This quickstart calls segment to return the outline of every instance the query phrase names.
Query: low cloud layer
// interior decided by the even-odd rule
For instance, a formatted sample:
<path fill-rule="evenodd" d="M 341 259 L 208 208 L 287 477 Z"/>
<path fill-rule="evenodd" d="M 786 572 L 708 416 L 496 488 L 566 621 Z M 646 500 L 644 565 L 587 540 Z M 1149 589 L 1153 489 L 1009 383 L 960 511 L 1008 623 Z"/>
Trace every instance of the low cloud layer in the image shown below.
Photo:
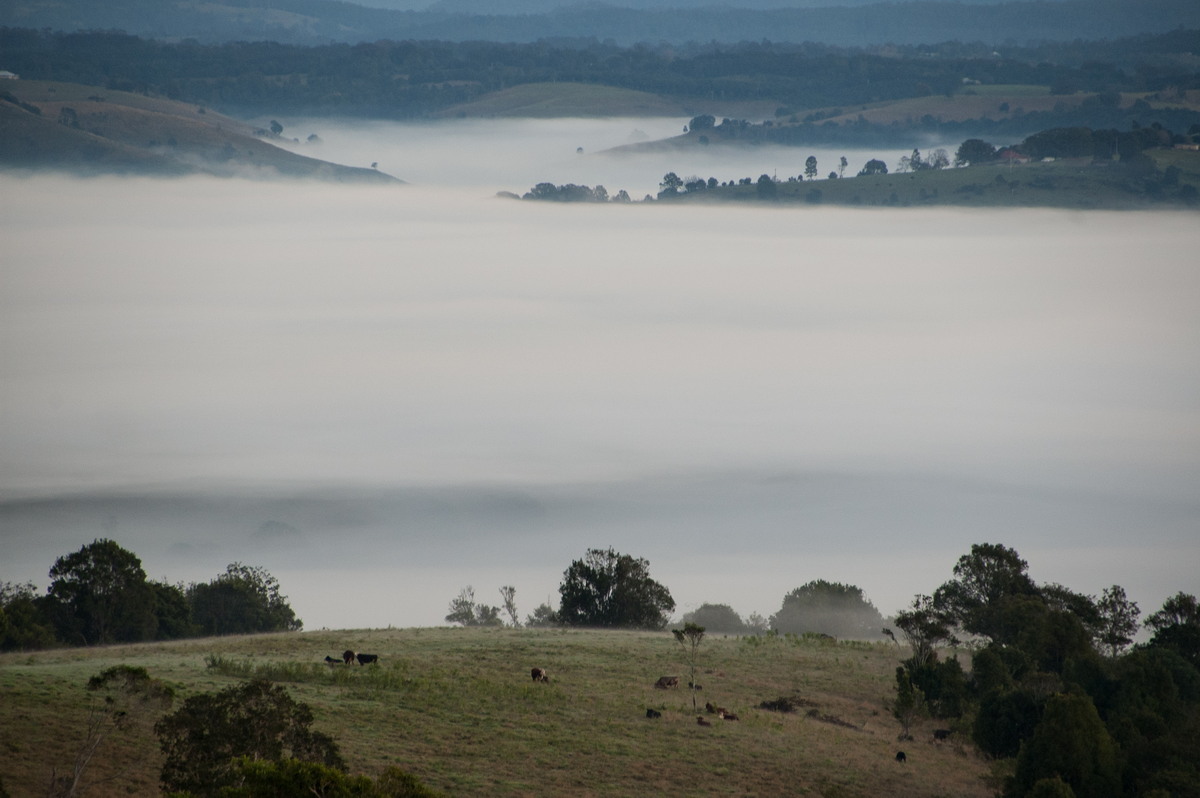
<path fill-rule="evenodd" d="M 542 178 L 525 168 L 468 185 L 355 188 L 215 180 L 10 180 L 0 195 L 0 326 L 0 579 L 43 582 L 52 559 L 100 536 L 112 537 L 141 555 L 152 577 L 209 579 L 235 559 L 268 567 L 310 628 L 437 624 L 461 586 L 473 583 L 480 599 L 514 583 L 523 614 L 553 595 L 564 568 L 589 547 L 613 547 L 651 560 L 651 574 L 671 588 L 683 611 L 708 600 L 770 615 L 791 588 L 816 578 L 857 584 L 885 614 L 945 581 L 956 558 L 984 539 L 1017 547 L 1036 578 L 1094 593 L 1116 581 L 1149 611 L 1176 590 L 1197 591 L 1200 454 L 1200 275 L 1188 258 L 1200 245 L 1194 215 L 538 205 L 491 199 L 495 189 L 526 188 Z M 364 576 L 352 592 L 337 587 L 350 573 Z"/>

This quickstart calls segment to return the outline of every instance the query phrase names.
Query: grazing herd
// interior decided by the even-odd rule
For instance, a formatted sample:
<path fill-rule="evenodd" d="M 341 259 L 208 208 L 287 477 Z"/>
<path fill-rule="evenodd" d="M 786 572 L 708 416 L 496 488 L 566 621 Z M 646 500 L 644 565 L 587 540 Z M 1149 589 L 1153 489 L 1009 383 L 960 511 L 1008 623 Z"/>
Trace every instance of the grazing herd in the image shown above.
<path fill-rule="evenodd" d="M 379 662 L 379 656 L 375 654 L 357 653 L 352 650 L 347 649 L 342 655 L 341 659 L 330 656 L 326 656 L 324 660 L 326 664 L 333 666 L 339 664 L 352 665 L 356 660 L 361 667 L 367 665 Z"/>
<path fill-rule="evenodd" d="M 379 663 L 379 656 L 375 654 L 357 653 L 352 650 L 346 649 L 340 658 L 325 656 L 325 662 L 332 666 L 340 664 L 350 665 L 357 661 L 360 666 Z M 707 713 L 725 721 L 735 721 L 739 720 L 738 715 L 707 701 L 704 707 Z M 653 688 L 666 690 L 679 687 L 680 677 L 663 675 L 653 684 Z M 530 673 L 534 683 L 546 683 L 550 681 L 547 669 L 540 667 L 532 667 Z M 949 739 L 953 731 L 946 729 L 935 729 L 933 733 L 934 741 L 942 741 Z M 662 712 L 653 708 L 647 708 L 645 714 L 646 719 L 658 719 L 662 717 Z M 711 727 L 713 723 L 703 715 L 697 715 L 697 725 L 704 727 Z M 896 751 L 895 761 L 902 764 L 907 762 L 907 754 L 903 751 Z M 688 685 L 691 690 L 702 690 L 700 685 L 689 681 Z"/>

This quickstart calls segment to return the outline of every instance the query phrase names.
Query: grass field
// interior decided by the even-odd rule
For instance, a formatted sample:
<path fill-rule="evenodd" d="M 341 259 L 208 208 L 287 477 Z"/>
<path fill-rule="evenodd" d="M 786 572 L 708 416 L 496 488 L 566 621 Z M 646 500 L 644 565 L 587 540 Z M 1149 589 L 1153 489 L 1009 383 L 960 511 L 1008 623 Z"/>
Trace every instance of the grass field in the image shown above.
<path fill-rule="evenodd" d="M 84 688 L 87 678 L 116 663 L 142 666 L 186 695 L 223 688 L 255 675 L 276 680 L 315 710 L 315 728 L 337 739 L 352 772 L 373 776 L 395 765 L 454 796 L 785 795 L 839 797 L 989 796 L 989 765 L 961 743 L 934 743 L 931 722 L 914 729 L 915 740 L 897 743 L 900 727 L 887 710 L 900 650 L 893 645 L 778 638 L 706 637 L 699 650 L 696 701 L 726 707 L 740 719 L 698 726 L 689 689 L 660 690 L 652 686 L 660 675 L 688 676 L 684 652 L 669 633 L 441 628 L 295 633 L 0 655 L 0 775 L 13 796 L 44 795 L 52 768 L 68 771 L 86 724 L 89 696 Z M 145 728 L 107 740 L 88 773 L 89 796 L 154 794 L 160 762 L 155 737 Z M 376 666 L 327 666 L 322 660 L 348 647 L 381 655 Z M 794 700 L 800 709 L 789 713 L 760 709 L 759 704 L 784 697 Z M 533 683 L 528 672 L 535 664 L 551 672 L 549 684 Z M 909 757 L 904 765 L 894 760 L 901 746 Z M 646 708 L 661 710 L 662 718 L 647 719 Z"/>

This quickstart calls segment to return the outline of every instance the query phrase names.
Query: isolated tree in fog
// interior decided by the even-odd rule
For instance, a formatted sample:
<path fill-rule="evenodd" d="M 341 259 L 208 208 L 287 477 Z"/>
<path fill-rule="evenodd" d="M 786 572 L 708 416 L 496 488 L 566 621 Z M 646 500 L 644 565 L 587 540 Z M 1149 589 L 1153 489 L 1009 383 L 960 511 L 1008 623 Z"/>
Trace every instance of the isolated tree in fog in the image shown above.
<path fill-rule="evenodd" d="M 476 602 L 474 588 L 469 585 L 461 589 L 457 597 L 451 600 L 445 620 L 450 623 L 455 623 L 465 626 L 500 626 L 504 623 L 500 618 L 500 608 Z M 515 603 L 512 610 L 515 614 Z"/>
<path fill-rule="evenodd" d="M 685 650 L 689 667 L 689 688 L 692 695 L 693 712 L 696 711 L 696 697 L 695 693 L 698 688 L 695 681 L 695 674 L 698 650 L 705 634 L 705 627 L 692 623 L 686 623 L 682 629 L 676 629 L 672 630 L 674 638 Z"/>
<path fill-rule="evenodd" d="M 771 617 L 771 626 L 779 632 L 799 634 L 818 633 L 840 637 L 863 638 L 879 638 L 883 620 L 877 609 L 864 597 L 861 588 L 817 579 L 791 591 L 785 596 L 780 610 Z"/>
<path fill-rule="evenodd" d="M 729 605 L 704 603 L 697 609 L 684 614 L 682 620 L 686 623 L 695 624 L 713 632 L 720 632 L 737 634 L 746 631 L 746 625 L 742 618 Z"/>
<path fill-rule="evenodd" d="M 887 175 L 888 171 L 886 163 L 881 160 L 876 159 L 872 159 L 867 161 L 863 168 L 858 174 L 858 176 Z"/>
<path fill-rule="evenodd" d="M 806 160 L 804 174 L 808 180 L 814 180 L 818 172 L 818 163 L 815 156 L 809 155 Z"/>
<path fill-rule="evenodd" d="M 557 615 L 563 625 L 617 628 L 664 629 L 676 605 L 667 588 L 650 578 L 648 560 L 618 553 L 610 548 L 606 550 L 590 549 L 582 559 L 574 561 L 565 572 L 560 588 L 560 608 Z"/>

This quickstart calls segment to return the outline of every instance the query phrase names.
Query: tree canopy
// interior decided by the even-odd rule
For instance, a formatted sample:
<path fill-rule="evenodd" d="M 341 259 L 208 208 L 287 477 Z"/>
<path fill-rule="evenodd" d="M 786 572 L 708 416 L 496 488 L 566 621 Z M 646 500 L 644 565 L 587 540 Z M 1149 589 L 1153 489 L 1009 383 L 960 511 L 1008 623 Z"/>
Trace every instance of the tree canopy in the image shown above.
<path fill-rule="evenodd" d="M 559 589 L 560 595 L 559 621 L 565 625 L 659 630 L 665 628 L 676 605 L 668 589 L 650 578 L 648 560 L 618 553 L 611 548 L 606 550 L 590 549 L 582 559 L 574 561 L 565 572 Z"/>
<path fill-rule="evenodd" d="M 770 626 L 780 632 L 800 634 L 817 633 L 838 637 L 874 639 L 880 637 L 883 620 L 878 610 L 865 598 L 861 589 L 856 586 L 815 580 L 793 590 L 785 596 L 780 610 L 771 617 Z"/>
<path fill-rule="evenodd" d="M 192 584 L 187 592 L 193 622 L 201 635 L 222 635 L 277 631 L 295 631 L 302 628 L 302 621 L 297 618 L 286 597 L 281 595 L 278 580 L 261 566 L 249 566 L 236 562 L 228 566 L 226 572 L 207 583 Z"/>

